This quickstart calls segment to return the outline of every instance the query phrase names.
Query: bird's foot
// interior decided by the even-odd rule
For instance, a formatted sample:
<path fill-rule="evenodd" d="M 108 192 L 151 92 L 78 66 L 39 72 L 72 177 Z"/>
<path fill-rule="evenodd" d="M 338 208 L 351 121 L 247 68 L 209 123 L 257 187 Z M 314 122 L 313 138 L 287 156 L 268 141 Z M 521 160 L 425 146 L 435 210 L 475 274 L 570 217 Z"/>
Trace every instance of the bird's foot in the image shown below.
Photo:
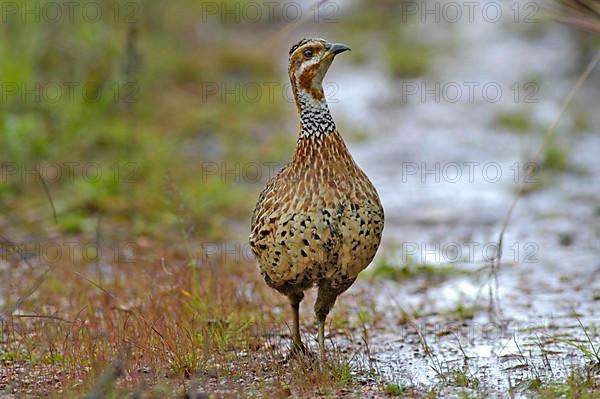
<path fill-rule="evenodd" d="M 294 343 L 285 357 L 280 363 L 283 364 L 287 364 L 292 360 L 296 362 L 305 363 L 313 363 L 317 358 L 316 354 L 307 349 L 303 344 L 296 344 Z"/>

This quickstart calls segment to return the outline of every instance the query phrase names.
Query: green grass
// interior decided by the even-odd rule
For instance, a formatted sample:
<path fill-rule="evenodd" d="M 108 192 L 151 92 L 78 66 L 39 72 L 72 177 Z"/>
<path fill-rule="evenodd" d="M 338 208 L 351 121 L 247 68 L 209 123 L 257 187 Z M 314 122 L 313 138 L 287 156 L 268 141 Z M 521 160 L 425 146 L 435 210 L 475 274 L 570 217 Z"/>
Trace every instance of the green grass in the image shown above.
<path fill-rule="evenodd" d="M 355 378 L 352 374 L 352 369 L 349 363 L 343 363 L 339 369 L 338 381 L 342 386 L 349 385 L 350 385 L 355 382 Z"/>
<path fill-rule="evenodd" d="M 528 390 L 533 391 L 542 398 L 559 398 L 578 399 L 580 398 L 591 399 L 600 397 L 600 386 L 594 373 L 586 370 L 578 369 L 571 372 L 566 381 L 548 381 L 544 382 L 539 379 L 534 379 L 529 382 L 528 386 Z"/>
<path fill-rule="evenodd" d="M 32 88 L 34 84 L 57 84 L 64 89 L 64 82 L 74 82 L 80 87 L 91 84 L 100 85 L 102 94 L 96 102 L 76 89 L 73 96 L 62 95 L 57 102 L 21 93 L 11 96 L 0 106 L 0 160 L 31 168 L 49 163 L 77 162 L 84 164 L 95 162 L 101 165 L 103 176 L 96 182 L 85 181 L 78 173 L 73 180 L 66 176 L 47 184 L 56 206 L 59 229 L 65 233 L 89 232 L 96 224 L 88 222 L 88 215 L 105 214 L 105 222 L 121 223 L 124 219 L 130 221 L 145 234 L 160 235 L 172 219 L 168 204 L 170 200 L 164 181 L 168 173 L 186 203 L 186 219 L 191 224 L 203 226 L 193 234 L 217 238 L 225 237 L 224 224 L 226 220 L 245 217 L 252 207 L 251 199 L 258 188 L 254 185 L 222 180 L 219 175 L 211 176 L 205 181 L 200 177 L 203 163 L 215 160 L 210 150 L 198 144 L 195 149 L 186 143 L 191 140 L 201 143 L 212 141 L 229 168 L 259 160 L 280 162 L 291 157 L 295 135 L 294 129 L 287 135 L 279 133 L 273 140 L 256 140 L 256 136 L 274 132 L 296 112 L 294 105 L 286 102 L 281 93 L 287 78 L 275 67 L 277 58 L 270 48 L 257 46 L 240 47 L 231 38 L 223 37 L 214 43 L 185 32 L 196 23 L 194 16 L 202 14 L 201 4 L 140 7 L 152 25 L 138 25 L 137 39 L 128 35 L 129 26 L 115 24 L 107 14 L 97 23 L 49 24 L 45 23 L 9 24 L 2 27 L 11 38 L 12 46 L 0 46 L 0 68 L 3 72 L 3 81 Z M 39 182 L 12 177 L 0 185 L 0 205 L 18 215 L 28 214 L 37 219 L 46 219 L 48 204 Z M 255 102 L 244 96 L 244 84 L 259 84 L 265 82 L 281 82 L 273 98 L 263 95 Z M 209 82 L 228 82 L 233 94 L 207 96 L 204 92 Z M 135 182 L 126 182 L 126 165 L 135 165 Z M 129 59 L 137 59 L 129 72 L 122 67 Z M 122 174 L 116 179 L 111 165 L 119 165 Z M 15 195 L 29 196 L 29 202 L 18 201 Z M 106 10 L 114 3 L 101 1 Z M 191 149 L 195 158 L 183 154 Z M 134 102 L 124 102 L 128 95 Z"/>
<path fill-rule="evenodd" d="M 399 397 L 403 396 L 407 394 L 408 390 L 405 386 L 401 385 L 402 384 L 388 382 L 383 385 L 383 392 L 387 395 L 395 397 Z"/>
<path fill-rule="evenodd" d="M 459 370 L 457 369 L 450 372 L 450 380 L 452 384 L 456 386 L 461 387 L 476 389 L 479 387 L 479 382 L 478 378 L 468 374 L 468 372 L 464 370 Z"/>

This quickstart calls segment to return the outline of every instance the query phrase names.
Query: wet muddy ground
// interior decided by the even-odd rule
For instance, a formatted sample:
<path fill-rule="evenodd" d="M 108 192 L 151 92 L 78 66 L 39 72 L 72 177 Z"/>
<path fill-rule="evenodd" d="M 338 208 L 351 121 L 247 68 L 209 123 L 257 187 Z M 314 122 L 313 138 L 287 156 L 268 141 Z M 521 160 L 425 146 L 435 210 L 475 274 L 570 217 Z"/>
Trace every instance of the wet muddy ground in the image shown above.
<path fill-rule="evenodd" d="M 364 130 L 369 140 L 351 143 L 352 153 L 378 187 L 386 213 L 385 242 L 372 269 L 383 263 L 397 268 L 410 263 L 459 272 L 436 276 L 384 282 L 363 278 L 342 301 L 360 309 L 370 300 L 380 317 L 368 330 L 370 364 L 389 379 L 405 386 L 417 386 L 424 391 L 438 387 L 455 394 L 461 390 L 499 394 L 529 386 L 532 381 L 563 381 L 577 368 L 591 363 L 581 348 L 600 347 L 600 139 L 600 117 L 594 110 L 600 102 L 598 68 L 576 95 L 551 137 L 553 150 L 543 150 L 541 159 L 533 158 L 582 69 L 574 35 L 565 26 L 541 22 L 532 35 L 513 23 L 460 23 L 456 24 L 416 24 L 414 34 L 437 38 L 439 46 L 453 48 L 434 57 L 433 66 L 424 78 L 392 80 L 376 61 L 366 70 L 335 65 L 329 78 L 339 84 L 338 100 L 330 106 L 343 127 Z M 528 193 L 519 200 L 505 233 L 501 268 L 491 273 L 490 265 L 502 225 L 521 183 Z M 531 125 L 520 132 L 496 121 L 502 113 L 523 113 L 531 119 Z M 473 101 L 467 95 L 467 82 L 499 86 L 503 93 L 496 102 L 475 89 Z M 562 167 L 554 167 L 550 151 L 563 154 L 566 160 Z M 462 99 L 441 88 L 463 87 Z M 535 90 L 522 90 L 535 77 Z M 575 130 L 578 117 L 588 122 Z M 515 97 L 516 84 L 520 85 L 522 97 Z M 525 101 L 523 94 L 532 96 L 533 102 Z M 423 97 L 423 87 L 431 91 Z"/>

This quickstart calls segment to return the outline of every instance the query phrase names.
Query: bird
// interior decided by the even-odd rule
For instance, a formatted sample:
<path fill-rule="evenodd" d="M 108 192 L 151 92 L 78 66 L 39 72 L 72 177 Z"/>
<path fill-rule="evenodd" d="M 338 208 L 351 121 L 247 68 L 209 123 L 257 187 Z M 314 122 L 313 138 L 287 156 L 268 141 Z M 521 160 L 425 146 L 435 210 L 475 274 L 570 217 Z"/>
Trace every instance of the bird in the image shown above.
<path fill-rule="evenodd" d="M 314 310 L 318 326 L 318 342 L 320 359 L 324 360 L 326 355 L 324 334 L 326 319 L 338 297 L 354 283 L 360 272 L 370 264 L 380 245 L 384 223 L 384 211 L 378 194 L 373 184 L 354 160 L 337 128 L 327 104 L 323 88 L 323 80 L 336 56 L 351 49 L 347 45 L 316 38 L 304 38 L 290 48 L 288 73 L 300 120 L 299 134 L 292 160 L 268 181 L 260 195 L 251 218 L 249 244 L 257 260 L 261 274 L 267 285 L 289 298 L 293 316 L 293 324 L 291 354 L 307 353 L 300 334 L 299 307 L 306 290 L 317 286 L 318 290 Z"/>

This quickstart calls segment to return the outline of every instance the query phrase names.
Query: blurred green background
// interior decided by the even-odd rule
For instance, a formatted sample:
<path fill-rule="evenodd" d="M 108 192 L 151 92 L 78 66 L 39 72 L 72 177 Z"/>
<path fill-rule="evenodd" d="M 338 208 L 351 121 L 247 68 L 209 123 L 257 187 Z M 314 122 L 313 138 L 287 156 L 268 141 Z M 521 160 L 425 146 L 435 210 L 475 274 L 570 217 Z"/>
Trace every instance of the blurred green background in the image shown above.
<path fill-rule="evenodd" d="M 269 8 L 261 3 L 238 1 L 139 2 L 103 0 L 77 3 L 71 10 L 62 2 L 3 3 L 0 50 L 0 75 L 3 83 L 0 107 L 0 161 L 4 163 L 4 173 L 0 183 L 0 204 L 5 225 L 14 227 L 54 229 L 52 211 L 43 184 L 31 175 L 24 177 L 18 173 L 54 163 L 80 162 L 82 166 L 97 161 L 103 176 L 91 182 L 81 178 L 80 168 L 75 168 L 76 179 L 61 178 L 46 184 L 56 210 L 58 231 L 77 233 L 94 230 L 96 214 L 130 226 L 132 234 L 161 235 L 171 227 L 178 229 L 183 218 L 191 234 L 222 240 L 234 221 L 246 222 L 259 186 L 238 178 L 222 179 L 220 173 L 206 174 L 207 163 L 243 165 L 248 162 L 284 162 L 291 157 L 296 131 L 295 107 L 281 93 L 287 82 L 285 67 L 289 45 L 304 35 L 325 36 L 352 44 L 354 50 L 345 60 L 358 66 L 380 63 L 391 79 L 422 77 L 439 54 L 451 54 L 461 43 L 434 45 L 435 38 L 410 34 L 419 15 L 409 15 L 402 2 L 387 0 L 372 4 L 365 2 L 325 2 L 284 8 L 287 3 L 276 4 L 272 15 L 267 15 Z M 499 124 L 518 131 L 532 126 L 520 113 L 499 114 Z M 249 102 L 247 84 L 276 85 L 274 98 L 263 94 Z M 523 37 L 539 35 L 545 23 L 529 26 Z M 350 140 L 365 139 L 365 133 L 347 128 Z M 581 40 L 582 55 L 594 46 L 588 37 Z M 296 19 L 296 11 L 302 7 L 302 16 Z M 256 19 L 255 8 L 263 14 Z M 16 165 L 17 175 L 9 173 Z"/>

